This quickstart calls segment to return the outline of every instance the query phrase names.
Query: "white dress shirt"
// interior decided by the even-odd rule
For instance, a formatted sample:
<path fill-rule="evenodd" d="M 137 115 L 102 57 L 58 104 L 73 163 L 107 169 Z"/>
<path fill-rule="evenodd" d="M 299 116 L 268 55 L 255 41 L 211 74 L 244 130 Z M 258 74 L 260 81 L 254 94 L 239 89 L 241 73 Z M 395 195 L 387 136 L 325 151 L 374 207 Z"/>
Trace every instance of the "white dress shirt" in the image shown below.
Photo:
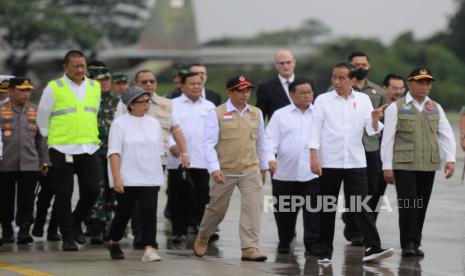
<path fill-rule="evenodd" d="M 381 148 L 381 157 L 383 165 L 383 170 L 392 170 L 393 166 L 393 152 L 398 119 L 397 111 L 397 107 L 394 101 L 385 111 L 385 125 L 383 133 Z M 456 141 L 451 127 L 445 115 L 443 108 L 438 103 L 437 105 L 439 114 L 438 131 L 438 143 L 445 156 L 446 162 L 456 162 L 455 156 L 456 152 Z M 420 103 L 411 97 L 410 93 L 407 93 L 406 98 L 406 102 L 411 104 L 421 113 L 426 102 L 431 101 L 430 97 L 426 97 L 422 103 Z"/>
<path fill-rule="evenodd" d="M 164 175 L 162 165 L 162 157 L 164 154 L 162 130 L 159 121 L 147 115 L 139 117 L 126 113 L 114 120 L 110 128 L 107 157 L 113 154 L 120 154 L 120 175 L 124 186 L 161 186 L 164 182 Z M 113 178 L 110 165 L 108 165 L 109 185 L 113 188 Z"/>
<path fill-rule="evenodd" d="M 287 79 L 278 74 L 278 77 L 284 90 L 286 93 L 287 97 L 288 97 L 290 102 L 292 103 L 292 99 L 290 98 L 289 91 L 289 87 L 288 85 L 294 81 L 295 77 L 294 73 L 289 79 Z"/>
<path fill-rule="evenodd" d="M 362 142 L 363 132 L 365 128 L 368 135 L 372 136 L 380 132 L 383 128 L 383 124 L 378 121 L 378 129 L 375 131 L 372 126 L 371 114 L 373 107 L 369 97 L 365 94 L 353 90 L 347 99 L 340 96 L 339 96 L 335 90 L 319 95 L 315 100 L 313 121 L 310 134 L 310 148 L 319 150 L 320 161 L 323 168 L 339 168 L 343 169 L 360 168 L 366 167 L 366 160 L 364 147 Z"/>
<path fill-rule="evenodd" d="M 215 105 L 211 102 L 201 97 L 194 102 L 184 94 L 172 100 L 173 105 L 172 114 L 180 124 L 182 130 L 186 141 L 186 145 L 190 160 L 190 168 L 207 169 L 203 148 L 204 132 L 204 127 L 207 116 L 210 111 L 215 109 Z M 169 152 L 168 159 L 168 169 L 176 169 L 181 163 L 181 158 L 176 158 Z"/>
<path fill-rule="evenodd" d="M 204 132 L 205 137 L 203 141 L 203 147 L 206 160 L 207 164 L 207 168 L 210 174 L 215 171 L 220 170 L 220 165 L 215 147 L 217 145 L 219 138 L 219 124 L 215 109 L 209 112 L 204 126 L 205 129 Z M 263 116 L 260 111 L 260 119 L 258 133 L 256 143 L 256 148 L 261 170 L 267 170 L 268 168 L 266 157 L 265 134 Z M 234 107 L 229 98 L 226 104 L 227 112 L 235 112 L 242 116 L 249 110 L 249 106 L 247 103 L 245 108 L 240 112 Z"/>
<path fill-rule="evenodd" d="M 48 137 L 48 133 L 50 118 L 51 114 L 55 104 L 55 99 L 51 87 L 47 86 L 44 90 L 42 95 L 38 106 L 37 119 L 37 123 L 39 127 L 40 132 L 44 137 Z M 93 143 L 87 144 L 81 144 L 59 145 L 48 146 L 53 148 L 62 153 L 71 155 L 76 154 L 92 154 L 99 149 L 99 144 Z M 75 83 L 64 74 L 64 79 L 66 83 L 78 100 L 82 101 L 84 98 L 87 86 L 87 78 L 79 84 Z M 100 86 L 96 80 L 94 84 Z"/>
<path fill-rule="evenodd" d="M 275 111 L 266 128 L 266 140 L 268 161 L 275 160 L 277 155 L 277 171 L 273 175 L 273 179 L 284 181 L 296 181 L 305 182 L 311 180 L 319 176 L 312 173 L 310 167 L 310 159 L 309 142 L 312 119 L 313 109 L 312 105 L 304 112 L 297 108 L 293 103 Z"/>

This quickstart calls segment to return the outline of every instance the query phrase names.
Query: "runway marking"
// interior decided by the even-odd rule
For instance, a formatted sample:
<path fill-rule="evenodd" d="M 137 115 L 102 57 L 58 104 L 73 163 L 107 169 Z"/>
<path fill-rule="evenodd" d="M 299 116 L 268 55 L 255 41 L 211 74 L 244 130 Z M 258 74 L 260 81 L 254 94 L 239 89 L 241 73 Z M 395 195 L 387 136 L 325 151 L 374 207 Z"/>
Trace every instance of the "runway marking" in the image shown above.
<path fill-rule="evenodd" d="M 0 268 L 1 270 L 5 270 L 17 273 L 22 275 L 31 276 L 51 276 L 54 274 L 43 272 L 36 270 L 25 268 L 20 267 L 5 263 L 0 263 Z"/>

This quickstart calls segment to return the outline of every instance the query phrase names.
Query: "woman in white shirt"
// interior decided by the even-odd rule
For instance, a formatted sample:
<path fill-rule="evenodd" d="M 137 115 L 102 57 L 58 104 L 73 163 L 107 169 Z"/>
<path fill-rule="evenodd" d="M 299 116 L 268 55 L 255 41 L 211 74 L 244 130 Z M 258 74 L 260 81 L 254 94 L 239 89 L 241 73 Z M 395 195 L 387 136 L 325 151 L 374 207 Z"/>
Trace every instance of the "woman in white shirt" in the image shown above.
<path fill-rule="evenodd" d="M 118 207 L 110 228 L 110 241 L 108 247 L 112 259 L 125 259 L 124 254 L 119 246 L 119 242 L 123 236 L 126 226 L 131 216 L 135 203 L 138 202 L 141 210 L 141 228 L 142 240 L 145 250 L 142 261 L 160 261 L 161 259 L 155 248 L 156 240 L 156 220 L 158 192 L 164 180 L 161 157 L 163 153 L 163 139 L 160 124 L 156 119 L 146 115 L 150 101 L 150 94 L 139 87 L 131 87 L 124 91 L 121 97 L 129 112 L 117 118 L 111 125 L 109 136 L 108 156 L 110 165 L 109 172 L 110 184 L 116 193 L 118 203 Z"/>

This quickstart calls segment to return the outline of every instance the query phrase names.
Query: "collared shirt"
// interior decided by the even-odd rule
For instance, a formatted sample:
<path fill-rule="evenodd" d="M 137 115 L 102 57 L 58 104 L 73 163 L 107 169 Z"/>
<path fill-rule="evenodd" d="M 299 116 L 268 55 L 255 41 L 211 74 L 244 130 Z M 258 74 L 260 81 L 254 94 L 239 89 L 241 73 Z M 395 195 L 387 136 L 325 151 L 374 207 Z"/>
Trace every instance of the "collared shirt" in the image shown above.
<path fill-rule="evenodd" d="M 289 98 L 289 100 L 292 104 L 292 99 L 290 98 L 289 91 L 289 87 L 288 85 L 294 81 L 295 77 L 294 73 L 289 79 L 287 79 L 283 77 L 279 74 L 278 73 L 278 77 L 288 98 Z"/>
<path fill-rule="evenodd" d="M 371 113 L 373 109 L 372 103 L 367 95 L 359 92 L 352 91 L 347 99 L 340 97 L 335 90 L 322 94 L 316 98 L 314 105 L 315 112 L 310 134 L 310 148 L 319 150 L 320 161 L 323 168 L 341 168 L 345 169 L 366 167 L 366 163 L 365 150 L 362 141 L 364 128 L 369 135 L 374 135 L 380 132 L 383 127 L 382 123 L 378 121 L 378 129 L 375 131 L 372 127 Z"/>
<path fill-rule="evenodd" d="M 48 136 L 48 132 L 50 120 L 50 116 L 54 107 L 55 103 L 55 99 L 51 87 L 47 86 L 44 90 L 39 103 L 38 108 L 37 123 L 39 126 L 41 134 L 46 137 Z M 49 147 L 53 148 L 62 153 L 71 155 L 76 154 L 92 154 L 99 149 L 99 144 L 91 143 L 87 144 L 81 144 L 59 145 L 54 145 Z M 87 81 L 83 80 L 80 85 L 75 83 L 64 74 L 64 79 L 66 83 L 78 100 L 81 102 L 84 98 L 87 86 Z"/>
<path fill-rule="evenodd" d="M 215 105 L 209 101 L 201 97 L 194 102 L 184 94 L 172 100 L 173 106 L 173 115 L 180 124 L 182 130 L 186 141 L 186 145 L 190 160 L 190 168 L 206 169 L 207 168 L 202 144 L 204 139 L 204 126 L 207 116 L 210 111 L 215 109 Z M 176 169 L 181 163 L 181 158 L 176 158 L 169 153 L 168 158 L 168 169 Z"/>
<path fill-rule="evenodd" d="M 385 127 L 383 131 L 383 135 L 381 147 L 381 157 L 383 165 L 383 170 L 392 170 L 393 166 L 393 154 L 398 118 L 396 102 L 393 102 L 385 111 Z M 438 131 L 438 143 L 445 155 L 446 162 L 456 162 L 455 156 L 456 152 L 456 141 L 451 127 L 445 115 L 443 108 L 438 103 L 437 105 L 439 114 Z M 406 96 L 406 103 L 410 103 L 421 113 L 426 102 L 431 101 L 430 97 L 425 97 L 424 101 L 420 103 L 414 99 L 408 92 Z"/>
<path fill-rule="evenodd" d="M 275 174 L 273 174 L 273 179 L 284 181 L 298 181 L 303 182 L 311 180 L 319 176 L 312 173 L 310 167 L 310 159 L 309 142 L 312 119 L 313 109 L 311 105 L 303 112 L 292 103 L 276 111 L 266 127 L 266 140 L 268 161 L 276 159 L 278 168 Z"/>
<path fill-rule="evenodd" d="M 28 102 L 22 107 L 14 106 L 11 101 L 0 106 L 0 125 L 3 130 L 2 143 L 3 141 L 3 158 L 0 162 L 0 171 L 39 171 L 41 165 L 45 163 L 49 163 L 47 145 L 45 140 L 38 130 L 36 122 L 36 107 Z"/>
<path fill-rule="evenodd" d="M 210 174 L 215 171 L 220 170 L 220 165 L 215 147 L 218 143 L 219 137 L 219 124 L 215 109 L 212 109 L 208 114 L 204 127 L 204 133 L 205 137 L 203 141 L 203 145 L 205 157 L 207 164 L 207 168 Z M 257 154 L 259 158 L 260 168 L 262 170 L 267 170 L 268 168 L 266 157 L 265 135 L 264 126 L 263 116 L 260 112 L 260 120 L 257 138 L 256 143 Z M 242 116 L 249 110 L 249 106 L 247 103 L 245 108 L 241 111 L 239 111 L 234 107 L 229 98 L 226 104 L 227 112 L 235 112 Z"/>

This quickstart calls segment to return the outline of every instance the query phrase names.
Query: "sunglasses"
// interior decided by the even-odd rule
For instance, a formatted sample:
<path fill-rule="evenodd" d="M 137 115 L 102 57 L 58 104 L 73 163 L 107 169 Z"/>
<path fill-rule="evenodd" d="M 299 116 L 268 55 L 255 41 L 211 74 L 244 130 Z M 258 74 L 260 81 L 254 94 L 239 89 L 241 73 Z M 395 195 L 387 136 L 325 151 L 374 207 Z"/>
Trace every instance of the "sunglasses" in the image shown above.
<path fill-rule="evenodd" d="M 149 83 L 153 84 L 157 81 L 153 79 L 150 80 L 144 80 L 139 82 L 143 84 L 144 84 L 144 85 Z"/>

